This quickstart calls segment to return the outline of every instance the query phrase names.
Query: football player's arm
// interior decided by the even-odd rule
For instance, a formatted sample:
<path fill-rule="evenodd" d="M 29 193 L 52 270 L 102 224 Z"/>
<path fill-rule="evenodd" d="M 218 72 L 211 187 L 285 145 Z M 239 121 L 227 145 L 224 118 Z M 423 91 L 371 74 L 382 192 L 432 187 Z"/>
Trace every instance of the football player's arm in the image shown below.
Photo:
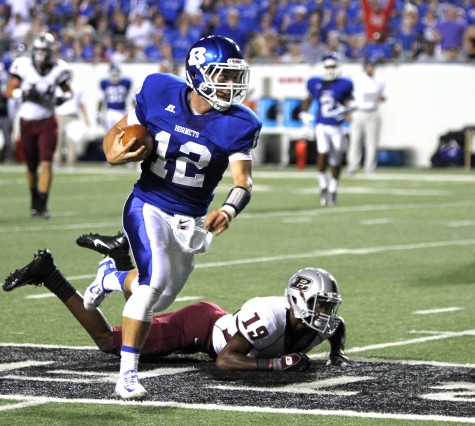
<path fill-rule="evenodd" d="M 216 366 L 218 370 L 235 371 L 253 371 L 257 370 L 257 363 L 255 358 L 248 357 L 246 354 L 252 349 L 252 345 L 243 337 L 238 333 L 231 338 L 216 359 Z"/>
<path fill-rule="evenodd" d="M 216 360 L 217 370 L 236 371 L 298 371 L 298 372 L 307 370 L 310 364 L 309 358 L 305 355 L 301 353 L 294 353 L 274 358 L 255 358 L 246 356 L 254 347 L 238 332 L 228 342 L 222 351 L 218 356 Z"/>
<path fill-rule="evenodd" d="M 8 80 L 4 95 L 7 98 L 20 98 L 22 94 L 21 93 L 20 84 L 21 86 L 21 81 L 18 77 L 14 76 L 10 76 Z"/>
<path fill-rule="evenodd" d="M 59 86 L 63 93 L 61 96 L 57 96 L 55 100 L 57 106 L 61 105 L 65 102 L 71 99 L 72 99 L 73 93 L 69 80 L 67 80 L 59 84 Z"/>
<path fill-rule="evenodd" d="M 103 140 L 103 150 L 107 160 L 112 165 L 117 165 L 144 160 L 148 155 L 145 145 L 133 152 L 129 152 L 136 139 L 132 138 L 127 145 L 122 146 L 121 140 L 124 133 L 121 129 L 128 125 L 127 120 L 128 114 L 127 114 L 119 120 L 115 125 L 108 130 Z"/>
<path fill-rule="evenodd" d="M 306 126 L 310 125 L 312 122 L 314 118 L 312 114 L 308 112 L 308 110 L 313 99 L 313 96 L 309 93 L 307 97 L 302 103 L 299 114 L 298 115 L 300 121 Z"/>
<path fill-rule="evenodd" d="M 205 224 L 205 228 L 210 232 L 217 236 L 227 229 L 232 219 L 243 210 L 250 201 L 252 189 L 252 160 L 243 159 L 230 162 L 230 169 L 234 186 L 229 193 L 221 208 L 210 212 L 207 216 Z"/>
<path fill-rule="evenodd" d="M 346 339 L 346 325 L 342 317 L 334 334 L 330 336 L 328 340 L 331 347 L 329 364 L 337 366 L 344 368 L 355 363 L 347 357 L 344 351 L 345 347 Z"/>
<path fill-rule="evenodd" d="M 301 113 L 304 112 L 304 113 L 307 112 L 313 99 L 313 96 L 309 93 L 307 97 L 302 103 L 300 111 Z"/>

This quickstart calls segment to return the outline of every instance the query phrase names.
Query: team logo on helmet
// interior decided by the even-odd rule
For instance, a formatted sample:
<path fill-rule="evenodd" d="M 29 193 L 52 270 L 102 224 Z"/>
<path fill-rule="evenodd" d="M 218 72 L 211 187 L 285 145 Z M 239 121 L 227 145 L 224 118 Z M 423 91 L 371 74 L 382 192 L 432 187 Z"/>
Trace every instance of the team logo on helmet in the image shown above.
<path fill-rule="evenodd" d="M 312 285 L 312 280 L 306 277 L 300 276 L 298 274 L 290 284 L 289 286 L 290 288 L 294 288 L 303 292 L 305 292 L 309 290 L 311 283 Z"/>

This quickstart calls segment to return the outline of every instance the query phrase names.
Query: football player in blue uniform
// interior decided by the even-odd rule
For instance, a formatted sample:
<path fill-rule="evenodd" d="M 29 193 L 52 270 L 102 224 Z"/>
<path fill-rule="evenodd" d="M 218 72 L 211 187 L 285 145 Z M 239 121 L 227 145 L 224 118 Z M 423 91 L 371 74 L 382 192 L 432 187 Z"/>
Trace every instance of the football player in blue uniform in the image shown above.
<path fill-rule="evenodd" d="M 170 74 L 155 73 L 147 76 L 136 96 L 136 106 L 109 129 L 104 138 L 103 147 L 108 162 L 113 165 L 143 160 L 141 175 L 124 205 L 123 226 L 137 266 L 136 288 L 124 307 L 122 321 L 121 367 L 115 393 L 124 399 L 144 399 L 148 393 L 139 382 L 137 372 L 139 353 L 149 330 L 153 312 L 161 311 L 169 307 L 185 284 L 194 267 L 194 255 L 209 250 L 212 235 L 217 236 L 227 229 L 232 219 L 244 209 L 250 200 L 252 187 L 252 163 L 251 150 L 256 146 L 262 124 L 254 112 L 241 104 L 247 93 L 250 69 L 238 45 L 231 40 L 220 36 L 212 36 L 201 39 L 191 46 L 186 58 L 186 80 Z M 84 303 L 86 309 L 95 309 L 111 290 L 104 288 L 102 277 L 114 266 L 111 258 L 101 261 L 97 278 L 85 292 Z M 124 133 L 119 129 L 132 124 L 145 125 L 154 138 L 154 151 L 149 153 L 144 146 L 131 152 L 135 137 L 123 146 L 121 140 Z M 229 166 L 234 185 L 220 209 L 207 213 L 216 188 Z M 119 280 L 124 284 L 128 271 Z"/>
<path fill-rule="evenodd" d="M 120 118 L 122 118 L 129 108 L 131 104 L 131 97 L 132 81 L 130 78 L 122 76 L 122 71 L 119 63 L 111 63 L 109 70 L 109 77 L 105 78 L 100 81 L 100 87 L 102 94 L 102 98 L 99 100 L 97 108 L 98 114 L 98 124 L 102 125 L 107 132 Z"/>
<path fill-rule="evenodd" d="M 315 131 L 317 146 L 317 163 L 320 192 L 320 206 L 336 205 L 336 197 L 342 163 L 346 147 L 346 138 L 344 130 L 344 122 L 349 110 L 348 106 L 353 97 L 353 84 L 351 80 L 340 77 L 341 71 L 341 61 L 339 55 L 334 52 L 330 52 L 321 57 L 324 70 L 322 77 L 311 77 L 307 82 L 308 95 L 302 105 L 301 118 L 307 117 L 306 112 L 314 98 L 318 103 Z M 331 172 L 331 177 L 329 182 L 327 176 L 327 168 L 329 164 Z"/>

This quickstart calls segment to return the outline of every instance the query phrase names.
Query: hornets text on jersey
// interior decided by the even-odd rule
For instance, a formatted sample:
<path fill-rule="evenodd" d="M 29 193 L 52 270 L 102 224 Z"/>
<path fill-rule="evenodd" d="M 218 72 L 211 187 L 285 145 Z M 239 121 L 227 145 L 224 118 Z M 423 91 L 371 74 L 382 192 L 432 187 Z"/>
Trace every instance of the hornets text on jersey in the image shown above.
<path fill-rule="evenodd" d="M 229 155 L 236 153 L 247 153 L 256 145 L 262 124 L 256 114 L 246 106 L 236 105 L 224 112 L 213 110 L 204 115 L 195 115 L 187 102 L 191 90 L 183 79 L 172 75 L 156 73 L 148 76 L 136 96 L 137 103 L 135 113 L 140 123 L 147 127 L 155 138 L 155 153 L 142 163 L 142 174 L 134 188 L 134 193 L 138 198 L 159 208 L 168 213 L 200 217 L 205 215 L 214 195 L 213 191 L 217 186 L 229 164 Z"/>

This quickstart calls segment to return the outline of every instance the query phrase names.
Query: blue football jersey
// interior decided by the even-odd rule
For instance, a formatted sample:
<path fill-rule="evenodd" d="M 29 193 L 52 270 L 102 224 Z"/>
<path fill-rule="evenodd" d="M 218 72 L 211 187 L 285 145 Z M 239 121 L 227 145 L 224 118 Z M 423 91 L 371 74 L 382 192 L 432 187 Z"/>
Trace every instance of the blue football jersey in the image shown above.
<path fill-rule="evenodd" d="M 147 127 L 155 138 L 155 152 L 142 163 L 142 172 L 140 178 L 134 187 L 134 194 L 144 201 L 158 207 L 169 214 L 181 214 L 196 217 L 204 216 L 207 212 L 216 188 L 228 166 L 230 155 L 234 153 L 246 153 L 256 146 L 262 124 L 256 114 L 246 106 L 233 106 L 225 112 L 219 112 L 214 109 L 204 115 L 196 115 L 191 111 L 187 99 L 191 90 L 183 79 L 169 74 L 156 73 L 148 76 L 136 96 L 136 115 L 141 124 Z"/>
<path fill-rule="evenodd" d="M 307 85 L 307 89 L 318 102 L 319 106 L 316 118 L 316 123 L 331 125 L 339 125 L 343 122 L 346 111 L 344 103 L 352 98 L 353 84 L 351 80 L 344 78 L 338 78 L 333 81 L 326 81 L 319 77 L 313 77 L 308 80 Z"/>
<path fill-rule="evenodd" d="M 108 109 L 124 111 L 128 108 L 127 105 L 127 101 L 130 95 L 130 91 L 132 86 L 132 82 L 129 78 L 123 77 L 116 83 L 108 79 L 103 79 L 100 83 L 100 87 L 103 92 L 104 102 L 107 110 Z"/>

